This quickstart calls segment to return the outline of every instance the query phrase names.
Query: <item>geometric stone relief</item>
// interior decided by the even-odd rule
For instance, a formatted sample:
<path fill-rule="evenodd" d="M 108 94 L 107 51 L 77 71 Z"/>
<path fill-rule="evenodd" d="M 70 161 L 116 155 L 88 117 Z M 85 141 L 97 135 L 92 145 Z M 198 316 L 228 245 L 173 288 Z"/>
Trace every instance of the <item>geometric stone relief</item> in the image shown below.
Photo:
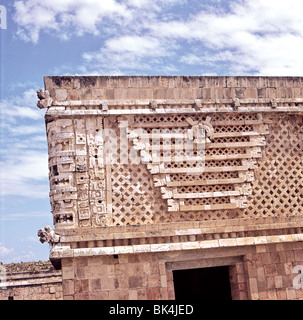
<path fill-rule="evenodd" d="M 105 199 L 105 180 L 103 150 L 103 126 L 101 117 L 87 117 L 89 118 L 71 119 L 59 119 L 47 123 L 47 129 L 49 156 L 50 198 L 54 220 L 54 224 L 58 227 L 62 226 L 66 227 L 104 225 L 108 225 L 107 210 Z"/>
<path fill-rule="evenodd" d="M 47 130 L 49 150 L 50 199 L 56 227 L 81 227 L 137 224 L 197 220 L 231 219 L 239 217 L 252 217 L 273 215 L 302 214 L 301 208 L 298 204 L 302 199 L 302 144 L 299 139 L 302 135 L 302 117 L 273 116 L 265 113 L 238 113 L 189 114 L 167 114 L 112 116 L 81 116 L 71 119 L 57 119 L 47 123 Z M 117 154 L 108 162 L 107 156 L 108 146 L 117 147 Z M 106 145 L 107 135 L 103 134 L 107 128 L 116 140 Z M 131 156 L 137 157 L 137 163 L 129 163 L 125 161 Z M 275 185 L 270 187 L 271 179 L 276 179 Z M 199 136 L 199 129 L 204 129 L 204 135 Z M 266 206 L 261 202 L 267 199 Z"/>
<path fill-rule="evenodd" d="M 270 216 L 302 215 L 303 211 L 302 203 L 303 199 L 303 146 L 302 142 L 303 132 L 303 116 L 294 117 L 285 115 L 272 117 L 268 114 L 263 118 L 270 128 L 270 133 L 267 137 L 267 146 L 264 152 L 264 157 L 258 162 L 257 181 L 252 181 L 252 193 L 248 198 L 249 206 L 244 210 L 245 217 Z"/>
<path fill-rule="evenodd" d="M 235 114 L 231 119 L 231 114 L 221 117 L 217 114 L 215 119 L 209 116 L 153 116 L 137 116 L 128 132 L 128 137 L 133 143 L 135 149 L 139 151 L 141 163 L 146 165 L 148 170 L 152 174 L 155 187 L 160 187 L 162 198 L 167 200 L 168 211 L 200 211 L 243 208 L 247 208 L 247 196 L 251 194 L 251 183 L 254 179 L 254 171 L 257 167 L 257 159 L 262 157 L 262 147 L 266 146 L 265 135 L 269 134 L 267 125 L 263 125 L 262 114 L 239 115 Z M 216 175 L 223 172 L 234 173 L 236 177 L 224 179 L 217 179 Z M 210 173 L 215 175 L 212 179 L 206 179 L 205 176 Z M 179 176 L 183 177 L 181 181 L 175 178 Z M 183 188 L 190 185 L 191 189 Z"/>

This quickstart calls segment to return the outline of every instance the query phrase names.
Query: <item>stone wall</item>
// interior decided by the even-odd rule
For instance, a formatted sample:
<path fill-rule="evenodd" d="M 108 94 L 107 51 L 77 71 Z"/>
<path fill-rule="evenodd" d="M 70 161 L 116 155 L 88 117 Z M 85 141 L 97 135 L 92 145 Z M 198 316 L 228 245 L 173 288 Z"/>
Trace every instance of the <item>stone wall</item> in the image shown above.
<path fill-rule="evenodd" d="M 84 300 L 88 299 L 113 300 L 138 300 L 173 299 L 174 295 L 172 284 L 172 273 L 165 270 L 164 263 L 158 261 L 157 255 L 149 254 L 143 254 L 141 255 L 121 255 L 115 258 L 114 256 L 81 258 L 71 259 L 63 259 L 63 289 L 64 299 L 75 299 Z"/>
<path fill-rule="evenodd" d="M 172 270 L 200 268 L 228 265 L 230 277 L 232 300 L 303 300 L 303 289 L 295 289 L 293 283 L 294 279 L 298 274 L 293 272 L 295 266 L 303 266 L 302 242 L 284 244 L 272 244 L 232 248 L 222 248 L 189 252 L 162 253 L 131 254 L 127 255 L 68 258 L 62 260 L 63 274 L 63 299 L 71 299 L 84 300 L 88 299 L 113 300 L 175 300 L 173 276 Z"/>
<path fill-rule="evenodd" d="M 296 242 L 293 243 L 261 245 L 256 247 L 256 252 L 245 256 L 245 269 L 247 274 L 248 298 L 254 300 L 303 300 L 303 288 L 296 289 L 294 285 L 294 278 L 299 275 L 299 271 L 296 271 L 295 267 L 300 265 L 299 270 L 303 269 L 303 242 Z"/>
<path fill-rule="evenodd" d="M 4 278 L 3 276 L 0 285 L 0 300 L 62 300 L 62 280 L 61 271 L 51 270 L 46 271 L 19 272 L 11 273 L 6 273 Z"/>
<path fill-rule="evenodd" d="M 222 248 L 200 251 L 192 253 L 178 251 L 173 254 L 160 254 L 154 253 L 89 257 L 67 258 L 62 260 L 62 268 L 63 287 L 61 281 L 61 271 L 51 271 L 7 273 L 7 282 L 1 282 L 6 288 L 0 288 L 0 300 L 7 300 L 12 298 L 16 300 L 54 300 L 69 299 L 84 300 L 88 299 L 95 300 L 175 300 L 172 270 L 230 265 L 229 269 L 232 297 L 235 300 L 303 300 L 303 288 L 298 289 L 294 288 L 294 278 L 300 274 L 294 271 L 295 266 L 303 266 L 303 242 L 292 242 L 282 244 L 267 244 L 254 246 L 224 249 Z"/>
<path fill-rule="evenodd" d="M 237 98 L 241 99 L 286 98 L 302 98 L 303 80 L 299 77 L 202 77 L 180 76 L 148 76 L 144 77 L 136 76 L 116 76 L 76 77 L 67 76 L 63 77 L 44 77 L 45 87 L 50 93 L 53 101 L 80 100 L 118 100 L 141 99 L 230 99 Z"/>

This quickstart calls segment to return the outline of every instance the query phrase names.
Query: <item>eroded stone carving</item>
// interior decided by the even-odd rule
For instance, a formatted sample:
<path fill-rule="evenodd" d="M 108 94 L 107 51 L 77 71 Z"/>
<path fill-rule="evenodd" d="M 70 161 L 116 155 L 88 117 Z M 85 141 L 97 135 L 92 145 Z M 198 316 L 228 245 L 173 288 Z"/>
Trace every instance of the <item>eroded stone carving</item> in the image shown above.
<path fill-rule="evenodd" d="M 192 128 L 188 130 L 187 134 L 189 139 L 193 140 L 194 138 L 197 143 L 205 143 L 206 141 L 210 142 L 214 137 L 214 131 L 213 127 L 211 123 L 211 118 L 207 117 L 205 121 L 201 121 L 200 123 L 196 121 L 194 121 L 189 116 L 186 120 Z"/>
<path fill-rule="evenodd" d="M 270 104 L 272 108 L 277 108 L 277 103 L 276 99 L 272 98 L 270 101 Z"/>
<path fill-rule="evenodd" d="M 153 100 L 149 102 L 151 103 L 149 105 L 151 109 L 156 109 L 158 105 L 157 102 L 158 101 Z"/>
<path fill-rule="evenodd" d="M 50 93 L 46 90 L 45 90 L 42 89 L 37 91 L 37 96 L 39 100 L 37 104 L 37 105 L 40 109 L 50 107 L 52 103 L 52 98 L 50 97 Z"/>
<path fill-rule="evenodd" d="M 41 244 L 42 243 L 47 242 L 50 244 L 53 244 L 59 242 L 60 240 L 60 236 L 56 234 L 54 230 L 49 226 L 46 226 L 41 229 L 38 230 L 37 234 L 40 239 Z"/>
<path fill-rule="evenodd" d="M 49 155 L 49 163 L 51 187 L 50 198 L 54 220 L 54 224 L 56 228 L 93 226 L 91 224 L 97 224 L 95 216 L 101 213 L 106 216 L 104 157 L 103 124 L 102 119 L 90 117 L 86 119 L 57 119 L 47 123 L 47 131 Z M 106 219 L 101 223 L 106 223 Z"/>
<path fill-rule="evenodd" d="M 234 109 L 234 110 L 238 110 L 238 109 L 241 105 L 240 100 L 238 98 L 234 98 L 236 99 L 233 99 L 233 101 L 232 105 Z"/>

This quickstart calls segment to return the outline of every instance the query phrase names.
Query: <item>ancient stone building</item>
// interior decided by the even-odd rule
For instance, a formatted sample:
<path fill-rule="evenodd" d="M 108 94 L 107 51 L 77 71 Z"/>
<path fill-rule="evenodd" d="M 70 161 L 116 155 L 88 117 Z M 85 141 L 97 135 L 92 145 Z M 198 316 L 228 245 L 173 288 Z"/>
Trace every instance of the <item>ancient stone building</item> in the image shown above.
<path fill-rule="evenodd" d="M 0 264 L 0 300 L 62 300 L 62 275 L 60 270 L 55 270 L 49 261 L 45 262 L 39 261 L 40 262 L 18 263 L 12 263 L 4 265 Z"/>
<path fill-rule="evenodd" d="M 187 298 L 206 299 L 303 299 L 300 274 L 303 269 L 303 178 L 302 174 L 303 144 L 303 77 L 169 77 L 155 76 L 65 77 L 45 77 L 45 89 L 38 92 L 40 108 L 47 108 L 45 115 L 49 156 L 50 198 L 55 229 L 47 228 L 39 231 L 41 239 L 52 244 L 50 258 L 56 268 L 62 268 L 63 299 L 183 299 L 185 293 Z"/>

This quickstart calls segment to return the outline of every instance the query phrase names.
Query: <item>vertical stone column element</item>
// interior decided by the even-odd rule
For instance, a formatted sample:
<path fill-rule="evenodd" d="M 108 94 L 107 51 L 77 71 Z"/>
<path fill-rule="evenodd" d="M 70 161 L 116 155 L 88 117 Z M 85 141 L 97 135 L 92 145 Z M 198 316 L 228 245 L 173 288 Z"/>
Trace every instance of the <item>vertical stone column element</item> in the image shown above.
<path fill-rule="evenodd" d="M 88 227 L 94 225 L 107 225 L 108 223 L 106 216 L 105 185 L 103 143 L 103 118 L 94 116 L 86 117 L 79 116 L 71 119 L 60 119 L 47 122 L 48 148 L 49 148 L 50 190 L 50 198 L 56 227 Z"/>
<path fill-rule="evenodd" d="M 49 121 L 46 125 L 47 129 L 47 133 L 49 156 L 49 167 L 50 189 L 50 201 L 53 213 L 54 225 L 58 227 L 62 226 L 67 227 L 71 227 L 77 224 L 78 219 L 77 212 L 77 187 L 75 171 L 75 137 L 73 123 L 73 119 L 59 119 L 57 120 Z"/>

